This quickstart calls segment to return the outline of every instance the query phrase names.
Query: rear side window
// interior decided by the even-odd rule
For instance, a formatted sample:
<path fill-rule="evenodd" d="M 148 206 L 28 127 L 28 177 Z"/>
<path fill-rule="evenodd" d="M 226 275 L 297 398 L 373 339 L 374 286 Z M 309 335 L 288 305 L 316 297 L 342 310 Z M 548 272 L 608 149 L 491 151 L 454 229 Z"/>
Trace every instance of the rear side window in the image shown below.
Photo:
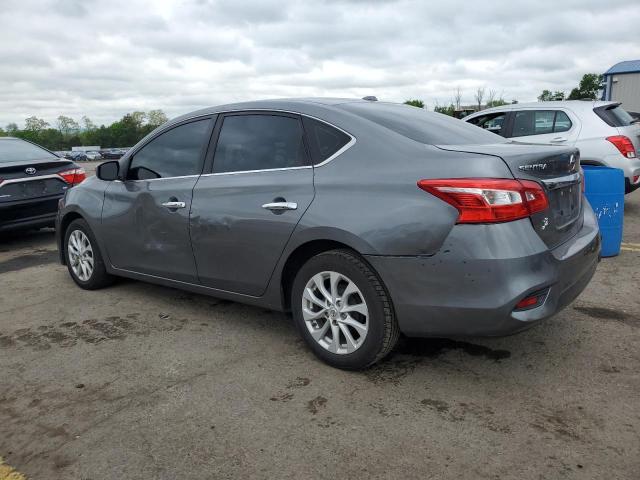
<path fill-rule="evenodd" d="M 345 133 L 323 122 L 313 119 L 307 117 L 303 117 L 303 123 L 309 144 L 310 153 L 314 164 L 318 164 L 328 159 L 351 141 L 351 137 Z"/>
<path fill-rule="evenodd" d="M 618 104 L 611 104 L 594 108 L 594 112 L 606 123 L 610 126 L 615 127 L 630 126 L 635 119 Z"/>
<path fill-rule="evenodd" d="M 46 150 L 38 146 L 22 140 L 10 138 L 12 139 L 0 139 L 0 163 L 5 163 L 23 161 L 42 160 L 46 159 L 51 160 L 56 160 L 59 158 Z"/>
<path fill-rule="evenodd" d="M 133 156 L 127 177 L 131 180 L 143 180 L 201 174 L 202 166 L 201 162 L 203 150 L 209 139 L 209 131 L 211 120 L 206 119 L 185 124 L 174 128 L 163 133 L 149 142 Z"/>
<path fill-rule="evenodd" d="M 460 145 L 504 143 L 505 139 L 461 120 L 445 115 L 427 111 L 411 106 L 368 101 L 339 104 L 338 107 L 384 127 L 408 138 L 421 143 L 436 145 Z"/>
<path fill-rule="evenodd" d="M 213 166 L 213 173 L 235 172 L 299 167 L 309 165 L 303 139 L 303 132 L 301 123 L 298 118 L 285 116 L 256 114 L 226 116 L 223 121 L 216 147 Z"/>
<path fill-rule="evenodd" d="M 546 110 L 524 110 L 516 112 L 513 126 L 512 137 L 518 137 L 547 134 L 568 131 L 572 125 L 571 121 L 567 115 L 562 111 Z"/>
<path fill-rule="evenodd" d="M 496 113 L 492 113 L 476 117 L 468 120 L 467 122 L 477 126 L 496 134 L 504 136 L 504 131 L 505 124 L 506 112 L 500 112 Z"/>

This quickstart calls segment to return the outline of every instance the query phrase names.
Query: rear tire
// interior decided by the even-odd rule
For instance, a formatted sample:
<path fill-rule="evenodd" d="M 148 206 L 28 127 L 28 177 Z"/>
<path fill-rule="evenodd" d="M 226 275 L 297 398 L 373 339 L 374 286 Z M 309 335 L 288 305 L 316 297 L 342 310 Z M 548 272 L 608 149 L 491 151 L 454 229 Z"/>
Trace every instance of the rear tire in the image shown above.
<path fill-rule="evenodd" d="M 87 290 L 93 290 L 105 287 L 113 283 L 114 279 L 112 275 L 108 274 L 96 240 L 87 222 L 83 219 L 76 219 L 71 222 L 65 231 L 64 240 L 64 254 L 69 273 L 76 284 L 80 287 Z"/>
<path fill-rule="evenodd" d="M 349 250 L 333 250 L 318 254 L 307 261 L 298 272 L 292 285 L 291 300 L 293 318 L 303 338 L 317 357 L 334 367 L 350 370 L 364 369 L 388 355 L 396 345 L 400 334 L 390 298 L 378 276 L 360 256 Z"/>

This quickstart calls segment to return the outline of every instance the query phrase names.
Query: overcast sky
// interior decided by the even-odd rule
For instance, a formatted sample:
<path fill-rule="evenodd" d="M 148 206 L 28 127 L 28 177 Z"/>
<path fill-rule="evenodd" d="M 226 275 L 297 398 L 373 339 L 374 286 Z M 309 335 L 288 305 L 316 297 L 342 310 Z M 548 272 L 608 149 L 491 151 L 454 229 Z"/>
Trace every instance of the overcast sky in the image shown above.
<path fill-rule="evenodd" d="M 432 110 L 434 103 L 449 103 L 456 85 L 463 90 L 463 103 L 471 103 L 477 87 L 497 90 L 506 100 L 532 101 L 544 89 L 570 91 L 585 72 L 603 72 L 618 61 L 640 58 L 640 0 L 520 1 L 393 1 L 336 0 L 332 1 L 190 0 L 2 0 L 0 15 L 0 127 L 11 121 L 22 125 L 25 118 L 34 114 L 53 123 L 60 113 L 79 119 L 85 114 L 98 123 L 110 122 L 133 110 L 163 109 L 170 117 L 202 107 L 250 99 L 303 96 L 377 97 L 391 102 L 420 97 Z"/>

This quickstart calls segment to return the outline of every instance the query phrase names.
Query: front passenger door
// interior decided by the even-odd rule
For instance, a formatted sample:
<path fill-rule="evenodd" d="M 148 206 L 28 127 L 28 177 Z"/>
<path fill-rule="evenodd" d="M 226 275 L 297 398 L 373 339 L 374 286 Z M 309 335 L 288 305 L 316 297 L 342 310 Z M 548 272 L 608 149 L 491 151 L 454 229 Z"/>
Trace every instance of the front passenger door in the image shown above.
<path fill-rule="evenodd" d="M 198 282 L 189 233 L 189 216 L 194 185 L 202 171 L 205 153 L 211 135 L 213 119 L 206 118 L 181 124 L 163 132 L 134 152 L 122 181 L 111 182 L 105 193 L 102 221 L 106 248 L 112 265 L 123 270 L 192 283 Z"/>

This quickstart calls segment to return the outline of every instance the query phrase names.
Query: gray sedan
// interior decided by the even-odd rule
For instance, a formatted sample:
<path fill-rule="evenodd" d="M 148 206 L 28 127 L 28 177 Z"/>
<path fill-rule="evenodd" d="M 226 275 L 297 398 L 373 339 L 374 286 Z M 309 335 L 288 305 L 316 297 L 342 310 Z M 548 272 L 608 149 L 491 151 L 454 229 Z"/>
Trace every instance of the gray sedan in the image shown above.
<path fill-rule="evenodd" d="M 575 148 L 515 143 L 450 117 L 403 105 L 363 100 L 309 99 L 261 101 L 208 108 L 180 117 L 156 129 L 118 160 L 101 164 L 95 176 L 67 192 L 59 210 L 57 228 L 61 260 L 78 286 L 87 289 L 105 287 L 118 275 L 292 313 L 301 334 L 316 355 L 333 366 L 351 369 L 365 368 L 390 353 L 402 333 L 411 336 L 500 335 L 522 331 L 561 310 L 584 289 L 596 269 L 600 248 L 597 222 L 582 193 L 579 153 Z"/>

